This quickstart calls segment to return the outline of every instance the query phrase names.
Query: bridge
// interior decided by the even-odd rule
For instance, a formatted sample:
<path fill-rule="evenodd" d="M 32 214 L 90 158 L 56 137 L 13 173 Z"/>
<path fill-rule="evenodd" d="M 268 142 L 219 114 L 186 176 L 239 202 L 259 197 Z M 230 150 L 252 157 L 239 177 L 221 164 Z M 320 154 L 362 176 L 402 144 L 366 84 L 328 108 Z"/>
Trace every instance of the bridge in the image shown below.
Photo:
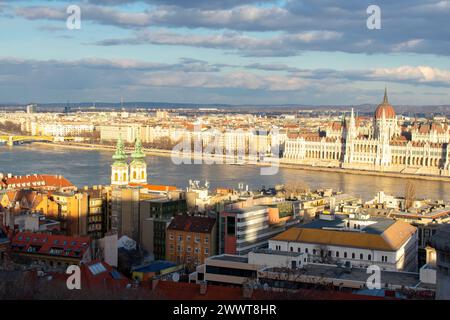
<path fill-rule="evenodd" d="M 16 135 L 18 136 L 12 135 L 0 135 L 0 142 L 6 143 L 7 145 L 12 146 L 16 144 L 28 143 L 35 142 L 53 142 L 54 138 L 50 136 L 22 136 Z"/>

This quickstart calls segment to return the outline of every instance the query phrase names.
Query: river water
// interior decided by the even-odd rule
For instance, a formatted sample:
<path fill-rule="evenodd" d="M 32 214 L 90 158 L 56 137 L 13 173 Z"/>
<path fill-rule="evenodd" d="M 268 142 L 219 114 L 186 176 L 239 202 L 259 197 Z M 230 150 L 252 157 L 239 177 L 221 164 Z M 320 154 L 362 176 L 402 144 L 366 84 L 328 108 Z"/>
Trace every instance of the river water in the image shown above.
<path fill-rule="evenodd" d="M 352 174 L 314 171 L 280 168 L 276 175 L 266 176 L 260 174 L 260 167 L 254 166 L 237 166 L 221 164 L 210 165 L 202 164 L 187 164 L 177 165 L 172 162 L 171 158 L 147 156 L 148 174 L 148 183 L 173 185 L 183 188 L 187 187 L 189 179 L 204 181 L 208 180 L 212 188 L 217 187 L 230 187 L 237 188 L 239 183 L 248 184 L 250 189 L 271 186 L 279 183 L 302 182 L 313 188 L 331 188 L 358 195 L 367 200 L 373 197 L 377 191 L 382 190 L 389 194 L 403 195 L 406 183 L 405 179 L 386 177 L 356 175 Z M 21 175 L 40 173 L 63 175 L 77 186 L 109 184 L 110 180 L 110 167 L 112 153 L 107 151 L 92 151 L 65 149 L 50 146 L 46 147 L 31 144 L 10 147 L 6 146 L 0 146 L 0 172 Z M 450 182 L 413 180 L 416 186 L 416 196 L 425 197 L 450 201 Z"/>

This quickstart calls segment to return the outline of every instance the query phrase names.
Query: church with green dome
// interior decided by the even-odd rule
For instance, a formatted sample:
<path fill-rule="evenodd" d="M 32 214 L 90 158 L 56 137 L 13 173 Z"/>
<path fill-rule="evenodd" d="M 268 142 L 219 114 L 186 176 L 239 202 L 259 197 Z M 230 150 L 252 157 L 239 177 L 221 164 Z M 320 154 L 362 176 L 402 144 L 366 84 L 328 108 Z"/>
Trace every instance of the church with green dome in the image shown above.
<path fill-rule="evenodd" d="M 142 150 L 142 144 L 138 135 L 135 142 L 135 148 L 131 155 L 132 161 L 128 164 L 128 157 L 125 151 L 124 143 L 121 137 L 119 137 L 114 155 L 112 156 L 113 162 L 111 166 L 111 185 L 124 186 L 132 183 L 143 184 L 147 184 L 147 166 L 145 160 L 145 154 Z"/>

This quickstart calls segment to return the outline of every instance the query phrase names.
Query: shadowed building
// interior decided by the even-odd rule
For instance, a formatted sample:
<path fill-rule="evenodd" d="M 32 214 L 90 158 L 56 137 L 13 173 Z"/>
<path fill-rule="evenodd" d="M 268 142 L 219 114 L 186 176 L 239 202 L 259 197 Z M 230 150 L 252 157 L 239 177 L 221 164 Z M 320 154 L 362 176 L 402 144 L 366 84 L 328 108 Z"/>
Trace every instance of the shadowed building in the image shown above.
<path fill-rule="evenodd" d="M 431 246 L 436 249 L 437 255 L 436 264 L 437 270 L 436 277 L 436 299 L 441 299 L 450 300 L 450 225 L 443 225 L 432 238 L 430 242 Z"/>

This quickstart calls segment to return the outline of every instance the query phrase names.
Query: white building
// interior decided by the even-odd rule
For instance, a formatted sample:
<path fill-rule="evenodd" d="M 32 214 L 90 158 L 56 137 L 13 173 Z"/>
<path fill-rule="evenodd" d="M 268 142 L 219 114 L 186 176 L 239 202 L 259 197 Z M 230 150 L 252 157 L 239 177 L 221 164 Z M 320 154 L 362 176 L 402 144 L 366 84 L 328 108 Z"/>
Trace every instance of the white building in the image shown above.
<path fill-rule="evenodd" d="M 400 270 L 417 272 L 417 249 L 418 237 L 416 228 L 405 222 L 388 219 L 371 219 L 367 217 L 351 218 L 339 218 L 330 215 L 331 219 L 319 219 L 299 227 L 294 227 L 269 240 L 269 249 L 276 250 L 304 253 L 308 254 L 310 262 L 329 263 L 335 263 L 339 262 L 357 267 L 366 268 L 371 265 L 378 265 L 383 270 L 399 271 Z"/>
<path fill-rule="evenodd" d="M 292 136 L 286 141 L 283 156 L 283 162 L 317 166 L 338 167 L 361 170 L 385 171 L 417 174 L 442 175 L 446 176 L 450 175 L 450 156 L 449 129 L 446 124 L 437 124 L 415 125 L 410 131 L 410 136 L 402 133 L 402 129 L 398 123 L 397 115 L 392 105 L 388 101 L 386 91 L 383 101 L 375 110 L 372 125 L 366 133 L 360 126 L 359 119 L 355 117 L 353 109 L 348 119 L 343 118 L 341 122 L 335 122 L 325 131 L 327 135 L 313 134 L 301 134 Z"/>
<path fill-rule="evenodd" d="M 74 135 L 79 135 L 83 133 L 89 133 L 94 131 L 95 126 L 91 124 L 77 123 L 67 124 L 69 123 L 45 123 L 39 125 L 39 130 L 41 135 L 48 136 L 62 137 Z"/>

